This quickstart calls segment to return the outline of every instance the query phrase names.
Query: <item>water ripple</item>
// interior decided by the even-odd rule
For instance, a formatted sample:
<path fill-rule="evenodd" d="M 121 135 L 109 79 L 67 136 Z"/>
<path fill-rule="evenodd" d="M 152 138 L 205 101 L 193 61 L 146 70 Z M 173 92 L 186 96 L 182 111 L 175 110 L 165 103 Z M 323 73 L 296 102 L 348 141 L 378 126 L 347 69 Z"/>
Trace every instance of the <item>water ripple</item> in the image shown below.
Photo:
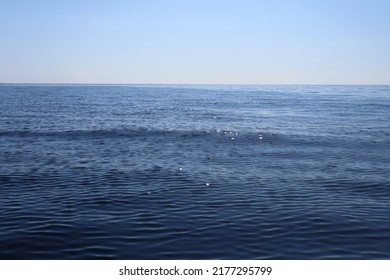
<path fill-rule="evenodd" d="M 390 142 L 389 87 L 383 87 L 171 86 L 112 86 L 108 87 L 80 86 L 1 86 L 0 92 L 0 259 L 389 259 L 390 206 L 389 155 Z"/>

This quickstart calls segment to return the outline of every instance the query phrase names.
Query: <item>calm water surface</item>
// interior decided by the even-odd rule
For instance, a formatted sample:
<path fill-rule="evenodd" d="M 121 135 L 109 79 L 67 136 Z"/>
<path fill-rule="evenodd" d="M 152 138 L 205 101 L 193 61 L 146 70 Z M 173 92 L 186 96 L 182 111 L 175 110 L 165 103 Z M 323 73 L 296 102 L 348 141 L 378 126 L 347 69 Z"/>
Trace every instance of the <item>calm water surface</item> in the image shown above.
<path fill-rule="evenodd" d="M 0 85 L 0 259 L 317 259 L 390 259 L 390 86 L 156 86 Z"/>

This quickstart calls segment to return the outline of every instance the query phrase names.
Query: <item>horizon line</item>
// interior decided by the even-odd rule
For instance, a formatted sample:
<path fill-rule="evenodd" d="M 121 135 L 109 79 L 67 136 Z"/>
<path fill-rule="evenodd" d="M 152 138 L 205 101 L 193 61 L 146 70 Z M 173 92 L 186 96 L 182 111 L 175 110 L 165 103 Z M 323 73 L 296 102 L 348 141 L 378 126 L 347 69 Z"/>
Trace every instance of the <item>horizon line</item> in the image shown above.
<path fill-rule="evenodd" d="M 128 86 L 135 85 L 165 85 L 169 86 L 170 85 L 174 86 L 177 85 L 200 86 L 216 86 L 220 85 L 229 86 L 287 86 L 390 86 L 390 84 L 376 84 L 364 83 L 360 84 L 344 83 L 101 83 L 77 82 L 75 83 L 71 82 L 0 82 L 0 85 L 78 85 L 82 86 L 95 85 L 103 86 L 118 85 Z"/>

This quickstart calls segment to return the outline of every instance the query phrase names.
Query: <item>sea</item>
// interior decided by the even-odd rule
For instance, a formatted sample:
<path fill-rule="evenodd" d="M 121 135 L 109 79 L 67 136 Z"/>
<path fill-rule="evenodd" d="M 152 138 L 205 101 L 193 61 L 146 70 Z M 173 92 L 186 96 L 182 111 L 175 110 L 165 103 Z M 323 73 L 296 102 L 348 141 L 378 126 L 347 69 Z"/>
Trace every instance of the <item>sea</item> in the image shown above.
<path fill-rule="evenodd" d="M 1 84 L 0 89 L 0 259 L 7 259 L 249 259 L 390 259 L 390 86 L 274 85 L 81 85 L 59 84 Z"/>

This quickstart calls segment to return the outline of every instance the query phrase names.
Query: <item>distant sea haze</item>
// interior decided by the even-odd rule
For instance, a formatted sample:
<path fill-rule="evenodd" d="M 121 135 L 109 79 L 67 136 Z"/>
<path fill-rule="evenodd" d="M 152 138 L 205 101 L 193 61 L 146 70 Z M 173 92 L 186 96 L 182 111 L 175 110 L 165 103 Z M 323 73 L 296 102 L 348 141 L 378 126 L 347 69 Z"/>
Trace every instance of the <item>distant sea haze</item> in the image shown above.
<path fill-rule="evenodd" d="M 316 86 L 132 85 L 113 86 L 47 85 L 30 85 L 2 84 L 0 92 L 0 259 L 390 259 L 390 86 Z"/>

